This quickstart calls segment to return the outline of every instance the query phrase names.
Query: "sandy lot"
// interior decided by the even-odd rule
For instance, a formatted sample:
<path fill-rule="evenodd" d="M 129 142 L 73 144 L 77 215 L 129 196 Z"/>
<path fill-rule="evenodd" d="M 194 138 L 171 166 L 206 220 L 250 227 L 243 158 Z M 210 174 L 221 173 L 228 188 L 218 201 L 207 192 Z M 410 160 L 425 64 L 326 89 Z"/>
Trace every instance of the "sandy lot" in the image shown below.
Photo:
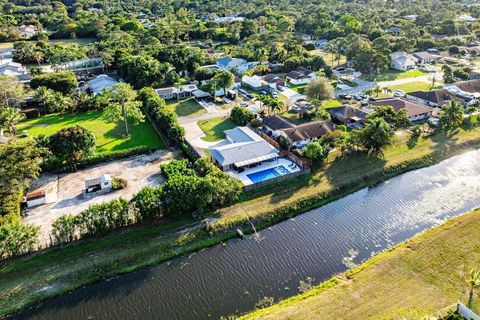
<path fill-rule="evenodd" d="M 144 186 L 148 185 L 152 186 L 161 184 L 164 180 L 159 168 L 160 163 L 167 162 L 175 158 L 172 152 L 161 150 L 148 155 L 142 155 L 129 158 L 122 160 L 114 161 L 96 165 L 86 169 L 74 173 L 62 174 L 42 174 L 39 179 L 32 184 L 31 191 L 38 190 L 46 190 L 47 204 L 32 208 L 27 209 L 25 212 L 24 222 L 41 227 L 41 242 L 45 243 L 49 241 L 49 236 L 51 229 L 51 224 L 59 217 L 66 214 L 78 214 L 92 204 L 100 203 L 121 197 L 127 199 L 129 199 Z M 91 198 L 84 198 L 82 193 L 85 188 L 85 180 L 98 177 L 103 174 L 108 174 L 113 178 L 117 176 L 128 180 L 128 187 L 124 189 L 101 195 Z"/>

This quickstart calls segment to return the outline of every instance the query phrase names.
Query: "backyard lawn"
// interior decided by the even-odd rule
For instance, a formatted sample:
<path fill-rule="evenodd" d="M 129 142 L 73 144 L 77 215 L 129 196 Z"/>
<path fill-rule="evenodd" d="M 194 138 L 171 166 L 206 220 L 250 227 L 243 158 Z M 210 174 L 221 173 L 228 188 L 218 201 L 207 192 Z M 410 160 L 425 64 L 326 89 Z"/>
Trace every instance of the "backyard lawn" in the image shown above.
<path fill-rule="evenodd" d="M 374 77 L 376 81 L 388 81 L 404 79 L 417 77 L 426 75 L 427 73 L 417 69 L 413 69 L 408 71 L 400 71 L 392 69 L 388 69 L 388 70 L 383 71 L 378 75 Z M 365 77 L 369 80 L 373 80 L 367 78 L 369 77 Z"/>
<path fill-rule="evenodd" d="M 219 118 L 214 118 L 200 121 L 197 123 L 204 133 L 205 133 L 206 137 L 202 138 L 204 140 L 209 142 L 213 142 L 225 139 L 224 131 L 235 128 L 237 125 L 227 117 L 217 117 Z"/>
<path fill-rule="evenodd" d="M 304 94 L 307 84 L 302 84 L 298 85 L 290 84 L 290 83 L 286 86 L 289 88 L 301 94 Z"/>
<path fill-rule="evenodd" d="M 429 83 L 420 81 L 413 81 L 411 82 L 410 82 L 398 85 L 391 86 L 389 87 L 392 91 L 392 92 L 396 90 L 401 90 L 405 92 L 406 93 L 416 91 L 423 91 L 430 90 L 433 84 Z M 381 98 L 391 96 L 384 93 L 382 93 L 377 97 Z"/>
<path fill-rule="evenodd" d="M 63 128 L 75 125 L 79 125 L 91 130 L 96 135 L 96 152 L 100 153 L 114 151 L 123 150 L 143 146 L 151 148 L 165 148 L 165 145 L 152 126 L 147 119 L 142 123 L 129 125 L 131 136 L 126 138 L 122 137 L 124 130 L 122 124 L 106 123 L 102 117 L 103 110 L 72 114 L 65 114 L 63 117 L 58 114 L 51 114 L 38 118 L 26 120 L 16 127 L 20 131 L 27 130 L 28 134 L 32 136 L 37 136 L 43 134 L 48 136 L 53 134 Z"/>
<path fill-rule="evenodd" d="M 185 100 L 179 101 L 175 100 L 171 100 L 167 102 L 167 107 L 172 110 L 180 117 L 191 116 L 203 114 L 207 112 L 201 105 L 192 98 L 190 98 Z"/>

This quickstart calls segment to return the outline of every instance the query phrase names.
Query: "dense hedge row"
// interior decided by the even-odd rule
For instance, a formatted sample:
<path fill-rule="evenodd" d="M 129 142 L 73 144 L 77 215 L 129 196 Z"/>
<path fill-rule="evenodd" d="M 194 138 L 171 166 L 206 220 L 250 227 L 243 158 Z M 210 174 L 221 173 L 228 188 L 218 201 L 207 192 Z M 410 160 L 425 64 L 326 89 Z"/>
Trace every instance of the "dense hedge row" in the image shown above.
<path fill-rule="evenodd" d="M 172 145 L 177 145 L 183 142 L 185 133 L 184 128 L 179 124 L 177 116 L 174 111 L 166 108 L 165 101 L 157 95 L 153 88 L 147 87 L 140 90 L 139 97 L 145 110 L 150 116 L 157 128 L 162 131 L 169 140 Z"/>

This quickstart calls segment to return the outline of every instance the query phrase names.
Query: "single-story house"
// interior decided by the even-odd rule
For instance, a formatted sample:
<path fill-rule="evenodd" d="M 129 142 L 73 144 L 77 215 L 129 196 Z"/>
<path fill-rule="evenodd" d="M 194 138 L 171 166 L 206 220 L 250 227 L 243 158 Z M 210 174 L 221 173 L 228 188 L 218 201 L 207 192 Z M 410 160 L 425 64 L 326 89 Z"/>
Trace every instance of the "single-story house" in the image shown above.
<path fill-rule="evenodd" d="M 118 83 L 119 82 L 115 79 L 105 74 L 101 74 L 96 77 L 96 78 L 91 80 L 87 82 L 87 90 L 91 92 L 95 95 L 100 93 L 104 90 L 107 89 L 111 89 L 114 85 Z"/>
<path fill-rule="evenodd" d="M 451 100 L 455 100 L 463 104 L 470 102 L 473 98 L 463 97 L 459 96 L 450 92 L 446 89 L 437 89 L 439 90 L 423 91 L 418 91 L 410 92 L 406 94 L 405 99 L 416 102 L 420 104 L 425 105 L 436 108 L 443 106 Z"/>
<path fill-rule="evenodd" d="M 398 36 L 401 32 L 403 30 L 399 27 L 395 25 L 392 25 L 388 27 L 383 31 L 386 33 Z"/>
<path fill-rule="evenodd" d="M 271 74 L 269 74 L 262 77 L 257 75 L 249 76 L 242 76 L 242 85 L 246 86 L 254 90 L 259 91 L 263 91 L 261 90 L 267 91 L 278 90 L 279 87 L 284 87 L 286 84 L 286 80 L 278 76 Z"/>
<path fill-rule="evenodd" d="M 258 62 L 249 62 L 246 60 L 241 58 L 237 58 L 223 57 L 224 58 L 217 59 L 216 62 L 216 67 L 219 69 L 223 70 L 232 71 L 236 70 L 237 74 L 241 74 L 246 71 L 253 68 L 257 65 L 258 65 Z"/>
<path fill-rule="evenodd" d="M 246 19 L 244 17 L 232 16 L 226 16 L 224 17 L 220 17 L 214 18 L 214 21 L 218 23 L 223 23 L 238 22 L 242 22 Z"/>
<path fill-rule="evenodd" d="M 421 52 L 416 52 L 412 54 L 417 63 L 420 64 L 434 63 L 436 61 L 441 58 L 438 54 L 435 54 L 427 51 L 423 51 Z"/>
<path fill-rule="evenodd" d="M 155 90 L 157 94 L 158 95 L 162 98 L 166 100 L 175 99 L 184 99 L 191 96 L 194 91 L 198 90 L 197 86 L 193 84 L 190 84 L 186 85 L 182 85 L 178 88 L 176 87 L 172 87 L 160 88 Z"/>
<path fill-rule="evenodd" d="M 22 37 L 26 38 L 30 38 L 34 36 L 38 33 L 38 29 L 36 26 L 30 25 L 22 25 L 18 27 L 18 31 L 21 33 Z"/>
<path fill-rule="evenodd" d="M 286 85 L 286 81 L 284 78 L 277 76 L 273 74 L 268 74 L 264 76 L 263 79 L 272 89 L 278 90 L 280 86 L 281 87 L 285 87 Z"/>
<path fill-rule="evenodd" d="M 405 109 L 408 117 L 410 121 L 417 121 L 427 119 L 431 116 L 434 110 L 433 108 L 410 101 L 402 99 L 396 98 L 387 98 L 383 99 L 379 99 L 375 101 L 371 101 L 370 104 L 372 106 L 391 106 L 396 111 L 401 109 Z"/>
<path fill-rule="evenodd" d="M 352 107 L 348 105 L 344 105 L 336 107 L 328 108 L 327 111 L 331 116 L 332 120 L 334 120 L 351 128 L 362 128 L 365 120 L 368 114 L 368 113 L 360 109 Z"/>
<path fill-rule="evenodd" d="M 292 105 L 296 103 L 297 101 L 302 100 L 306 100 L 306 96 L 294 90 L 287 87 L 282 87 L 282 88 L 279 92 L 279 94 L 283 96 L 285 100 L 284 101 L 286 105 Z"/>
<path fill-rule="evenodd" d="M 264 119 L 263 122 L 264 131 L 276 138 L 279 136 L 285 136 L 292 144 L 292 146 L 299 147 L 303 147 L 309 143 L 320 138 L 326 134 L 335 130 L 334 125 L 329 121 L 323 121 L 323 120 L 308 122 L 303 124 L 297 125 L 277 115 L 275 115 Z"/>
<path fill-rule="evenodd" d="M 265 161 L 270 161 L 279 157 L 279 151 L 263 139 L 253 131 L 247 127 L 236 127 L 236 128 L 225 131 L 226 139 L 225 143 L 219 146 L 214 146 L 209 148 L 209 152 L 213 162 L 224 171 L 232 170 L 237 170 L 241 168 L 259 164 Z"/>
<path fill-rule="evenodd" d="M 458 82 L 454 84 L 448 86 L 445 88 L 451 87 L 455 87 L 464 92 L 474 95 L 474 96 L 480 94 L 480 76 L 479 79 L 470 80 L 466 81 Z"/>
<path fill-rule="evenodd" d="M 13 61 L 13 50 L 12 48 L 8 48 L 6 49 L 0 49 L 0 65 L 2 65 Z"/>
<path fill-rule="evenodd" d="M 393 69 L 401 71 L 406 71 L 414 68 L 416 64 L 415 60 L 411 55 L 406 53 L 407 52 L 399 51 L 391 54 L 390 55 L 391 60 L 390 67 Z"/>
<path fill-rule="evenodd" d="M 312 44 L 316 47 L 314 48 L 323 49 L 324 49 L 328 43 L 328 40 L 326 39 L 319 39 L 315 40 L 308 40 L 304 41 L 304 44 Z"/>
<path fill-rule="evenodd" d="M 0 75 L 2 75 L 14 77 L 18 78 L 20 80 L 26 80 L 31 79 L 31 77 L 26 67 L 25 68 L 22 64 L 10 61 L 0 65 Z"/>
<path fill-rule="evenodd" d="M 286 74 L 287 81 L 295 85 L 307 84 L 308 83 L 312 80 L 316 78 L 317 78 L 317 74 L 313 71 L 303 67 L 299 67 L 294 70 Z"/>
<path fill-rule="evenodd" d="M 462 15 L 457 18 L 460 21 L 468 23 L 472 23 L 477 21 L 477 19 L 471 16 L 467 15 Z"/>

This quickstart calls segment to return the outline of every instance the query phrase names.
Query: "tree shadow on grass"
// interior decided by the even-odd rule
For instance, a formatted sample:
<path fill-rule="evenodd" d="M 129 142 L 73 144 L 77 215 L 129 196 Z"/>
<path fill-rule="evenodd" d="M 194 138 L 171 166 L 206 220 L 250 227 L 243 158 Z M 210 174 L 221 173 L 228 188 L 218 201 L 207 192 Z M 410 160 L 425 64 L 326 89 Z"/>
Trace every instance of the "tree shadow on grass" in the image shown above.
<path fill-rule="evenodd" d="M 440 131 L 430 137 L 430 138 L 434 143 L 432 147 L 434 154 L 438 156 L 443 156 L 455 147 L 457 143 L 458 139 L 457 135 L 461 129 L 457 128 L 458 129 L 447 131 Z"/>
<path fill-rule="evenodd" d="M 411 134 L 408 140 L 407 141 L 407 146 L 409 149 L 413 149 L 417 144 L 420 137 L 420 135 L 415 134 Z"/>

